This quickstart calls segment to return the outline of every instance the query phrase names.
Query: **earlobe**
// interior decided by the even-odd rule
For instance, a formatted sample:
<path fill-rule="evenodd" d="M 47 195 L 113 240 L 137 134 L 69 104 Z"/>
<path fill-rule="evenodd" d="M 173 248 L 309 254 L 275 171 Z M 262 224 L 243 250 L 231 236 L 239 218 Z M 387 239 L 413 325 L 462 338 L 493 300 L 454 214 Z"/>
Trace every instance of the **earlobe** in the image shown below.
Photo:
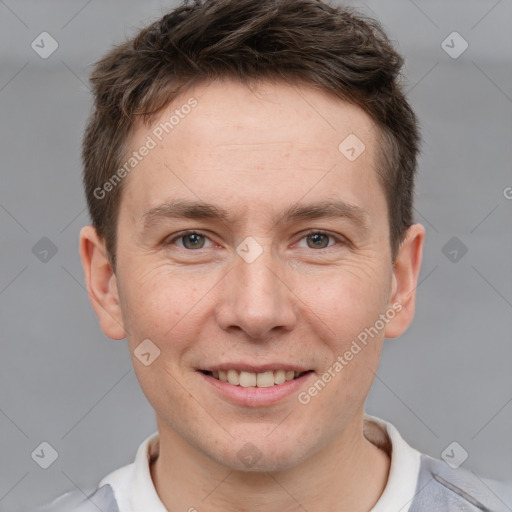
<path fill-rule="evenodd" d="M 387 324 L 385 332 L 385 337 L 390 338 L 398 337 L 406 331 L 413 319 L 415 310 L 415 305 L 416 289 L 421 265 L 423 244 L 425 236 L 425 228 L 420 224 L 413 224 L 408 230 L 398 252 L 393 269 L 392 284 L 392 291 L 389 306 L 395 309 L 400 308 L 399 313 Z"/>
<path fill-rule="evenodd" d="M 79 251 L 84 271 L 87 290 L 93 307 L 98 317 L 102 330 L 107 337 L 119 340 L 126 337 L 121 311 L 116 277 L 111 266 L 103 240 L 98 235 L 96 229 L 92 226 L 84 226 L 80 233 Z"/>

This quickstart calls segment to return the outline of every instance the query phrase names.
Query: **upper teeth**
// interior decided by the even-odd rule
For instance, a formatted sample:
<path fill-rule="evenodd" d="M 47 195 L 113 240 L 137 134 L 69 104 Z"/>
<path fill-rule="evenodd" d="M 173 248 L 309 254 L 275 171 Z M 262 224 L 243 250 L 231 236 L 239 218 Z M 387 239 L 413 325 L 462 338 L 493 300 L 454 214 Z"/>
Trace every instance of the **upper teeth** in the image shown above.
<path fill-rule="evenodd" d="M 239 385 L 243 387 L 270 387 L 276 385 L 282 384 L 286 381 L 290 381 L 302 373 L 291 370 L 287 371 L 283 370 L 269 371 L 258 373 L 240 371 L 233 369 L 228 370 L 221 370 L 212 372 L 213 377 L 225 382 L 235 385 Z"/>

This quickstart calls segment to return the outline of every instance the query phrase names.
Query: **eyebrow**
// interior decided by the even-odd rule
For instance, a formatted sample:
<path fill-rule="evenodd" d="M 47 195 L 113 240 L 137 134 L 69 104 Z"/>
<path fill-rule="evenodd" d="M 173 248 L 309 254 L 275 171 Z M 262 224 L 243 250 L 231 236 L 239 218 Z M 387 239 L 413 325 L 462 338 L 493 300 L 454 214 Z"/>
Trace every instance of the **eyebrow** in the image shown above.
<path fill-rule="evenodd" d="M 285 224 L 305 220 L 328 218 L 345 218 L 351 221 L 363 230 L 369 230 L 369 215 L 367 211 L 356 205 L 339 200 L 330 200 L 307 204 L 294 204 L 273 219 L 275 224 Z M 218 206 L 204 202 L 176 199 L 164 203 L 148 210 L 142 215 L 142 222 L 144 230 L 166 219 L 204 219 L 229 223 L 233 217 L 228 211 Z"/>

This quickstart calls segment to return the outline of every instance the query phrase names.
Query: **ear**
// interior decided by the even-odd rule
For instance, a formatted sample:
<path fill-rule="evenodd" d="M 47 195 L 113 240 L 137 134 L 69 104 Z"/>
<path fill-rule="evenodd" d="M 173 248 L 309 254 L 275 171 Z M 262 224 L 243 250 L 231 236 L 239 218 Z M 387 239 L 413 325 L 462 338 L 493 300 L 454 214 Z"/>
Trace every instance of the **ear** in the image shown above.
<path fill-rule="evenodd" d="M 423 244 L 425 236 L 425 228 L 420 224 L 413 224 L 408 230 L 402 244 L 400 245 L 393 269 L 392 286 L 392 291 L 389 306 L 397 312 L 393 319 L 387 323 L 384 336 L 390 338 L 398 337 L 406 331 L 413 319 L 415 310 L 415 301 L 417 282 L 421 265 Z"/>
<path fill-rule="evenodd" d="M 93 307 L 98 317 L 102 330 L 107 337 L 118 340 L 125 338 L 126 334 L 123 323 L 119 299 L 116 277 L 109 261 L 104 243 L 93 226 L 84 226 L 80 232 L 79 251 L 84 271 L 87 290 Z"/>

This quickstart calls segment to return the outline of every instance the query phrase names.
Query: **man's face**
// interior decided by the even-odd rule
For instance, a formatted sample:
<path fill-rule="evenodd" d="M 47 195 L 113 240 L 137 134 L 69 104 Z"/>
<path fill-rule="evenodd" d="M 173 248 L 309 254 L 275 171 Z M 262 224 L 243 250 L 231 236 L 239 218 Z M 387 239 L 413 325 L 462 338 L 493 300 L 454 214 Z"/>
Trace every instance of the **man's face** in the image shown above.
<path fill-rule="evenodd" d="M 163 111 L 150 129 L 139 126 L 131 143 L 132 151 L 142 147 L 150 136 L 158 143 L 128 176 L 119 212 L 116 280 L 120 306 L 119 318 L 127 335 L 136 375 L 148 400 L 156 411 L 159 429 L 177 434 L 192 448 L 231 468 L 248 469 L 241 454 L 254 455 L 254 469 L 275 470 L 288 468 L 323 450 L 342 435 L 356 435 L 352 427 L 359 418 L 379 360 L 385 331 L 378 315 L 387 315 L 386 329 L 394 324 L 387 314 L 393 303 L 394 282 L 385 194 L 377 179 L 376 127 L 362 109 L 308 88 L 264 84 L 253 90 L 232 81 L 196 86 Z M 253 373 L 293 369 L 310 372 L 297 379 L 269 387 L 254 387 Z M 226 217 L 199 215 L 176 217 L 162 205 L 183 205 L 189 203 L 208 204 Z M 193 96 L 198 103 L 159 142 L 153 131 Z M 348 362 L 334 370 L 335 362 L 353 347 L 362 331 L 379 326 Z M 248 387 L 227 383 L 215 378 L 219 369 L 245 370 L 242 380 Z M 151 362 L 156 345 L 160 355 L 146 366 L 134 353 L 145 339 L 151 355 L 140 358 Z M 315 208 L 330 204 L 344 205 L 329 215 L 314 215 Z M 331 380 L 317 392 L 307 392 L 331 368 Z M 258 382 L 268 386 L 273 376 L 267 372 Z M 339 149 L 339 144 L 352 134 L 352 138 Z"/>

